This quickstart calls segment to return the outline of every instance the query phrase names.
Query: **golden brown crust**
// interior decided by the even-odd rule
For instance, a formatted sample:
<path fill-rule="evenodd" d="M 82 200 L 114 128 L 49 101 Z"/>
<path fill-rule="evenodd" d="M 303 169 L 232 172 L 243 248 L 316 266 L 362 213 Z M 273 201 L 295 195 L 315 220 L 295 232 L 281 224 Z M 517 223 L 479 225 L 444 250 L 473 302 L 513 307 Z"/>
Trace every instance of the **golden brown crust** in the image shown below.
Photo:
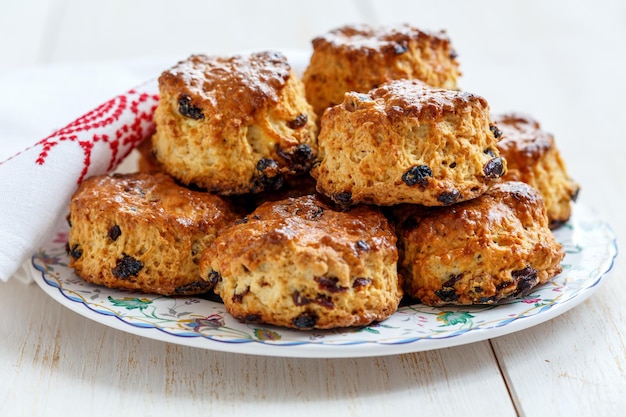
<path fill-rule="evenodd" d="M 405 24 L 404 25 L 375 27 L 366 25 L 349 25 L 341 27 L 315 38 L 312 42 L 313 52 L 310 62 L 303 76 L 307 98 L 320 116 L 327 107 L 341 103 L 345 92 L 354 91 L 364 93 L 389 81 L 399 79 L 419 79 L 434 87 L 453 89 L 457 89 L 457 79 L 460 75 L 456 55 L 445 32 L 426 32 Z"/>
<path fill-rule="evenodd" d="M 397 260 L 396 237 L 386 219 L 377 208 L 362 205 L 345 212 L 337 211 L 314 195 L 264 203 L 236 225 L 225 230 L 203 254 L 200 265 L 202 275 L 218 280 L 215 290 L 222 298 L 228 312 L 241 321 L 260 322 L 294 328 L 329 328 L 364 325 L 387 318 L 396 310 L 402 294 L 397 275 Z"/>
<path fill-rule="evenodd" d="M 156 133 L 153 139 L 153 149 L 158 160 L 170 174 L 186 185 L 192 184 L 223 195 L 240 194 L 280 188 L 284 179 L 308 171 L 317 153 L 316 137 L 317 133 L 316 116 L 304 96 L 304 86 L 289 65 L 285 56 L 277 52 L 260 52 L 247 55 L 217 56 L 194 55 L 162 74 L 159 79 L 160 101 L 155 113 Z"/>
<path fill-rule="evenodd" d="M 158 172 L 166 173 L 163 167 L 157 160 L 152 149 L 152 141 L 151 137 L 146 139 L 136 148 L 138 153 L 137 164 L 137 171 L 145 173 Z"/>
<path fill-rule="evenodd" d="M 561 272 L 560 263 L 564 256 L 563 250 L 550 230 L 543 200 L 535 189 L 522 182 L 503 182 L 492 187 L 487 193 L 473 200 L 448 207 L 427 207 L 404 205 L 395 209 L 400 260 L 400 270 L 403 277 L 405 293 L 432 307 L 447 304 L 492 304 L 506 299 L 525 296 L 537 285 L 546 282 Z"/>
<path fill-rule="evenodd" d="M 498 154 L 495 136 L 490 121 L 488 103 L 481 97 L 471 93 L 431 88 L 416 80 L 395 80 L 367 93 L 347 93 L 342 104 L 328 109 L 321 120 L 321 128 L 318 140 L 320 164 L 313 167 L 312 174 L 317 180 L 317 190 L 341 204 L 368 203 L 382 205 L 409 203 L 433 206 L 448 205 L 477 197 L 498 181 L 506 169 L 506 163 Z"/>
<path fill-rule="evenodd" d="M 191 191 L 178 185 L 167 175 L 160 173 L 150 174 L 120 174 L 91 177 L 82 183 L 71 199 L 69 216 L 70 228 L 68 243 L 70 265 L 80 277 L 92 283 L 109 287 L 169 295 L 180 295 L 207 292 L 214 284 L 201 278 L 197 264 L 202 252 L 215 238 L 219 230 L 236 218 L 228 204 L 219 197 L 208 193 Z"/>
<path fill-rule="evenodd" d="M 571 215 L 572 206 L 571 202 L 575 200 L 578 194 L 580 186 L 568 176 L 565 164 L 555 143 L 553 135 L 542 130 L 539 123 L 528 115 L 520 113 L 506 113 L 492 116 L 493 122 L 502 134 L 497 146 L 502 156 L 506 158 L 508 170 L 503 179 L 510 181 L 522 181 L 536 188 L 544 199 L 551 228 L 555 228 L 568 220 Z"/>

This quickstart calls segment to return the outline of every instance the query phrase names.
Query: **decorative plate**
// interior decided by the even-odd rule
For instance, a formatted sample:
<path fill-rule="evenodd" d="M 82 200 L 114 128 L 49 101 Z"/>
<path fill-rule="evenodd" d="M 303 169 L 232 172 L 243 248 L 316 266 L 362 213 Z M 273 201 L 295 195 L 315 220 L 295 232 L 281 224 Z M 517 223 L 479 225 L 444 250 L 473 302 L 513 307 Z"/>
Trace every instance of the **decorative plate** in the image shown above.
<path fill-rule="evenodd" d="M 597 289 L 611 269 L 617 254 L 617 243 L 610 226 L 590 210 L 577 203 L 570 221 L 555 232 L 556 237 L 564 246 L 566 254 L 562 264 L 564 271 L 550 282 L 537 288 L 525 298 L 493 306 L 451 307 L 433 308 L 418 304 L 401 306 L 388 320 L 365 327 L 324 331 L 300 331 L 255 324 L 242 324 L 227 314 L 223 305 L 216 297 L 193 296 L 169 297 L 109 289 L 84 282 L 69 268 L 65 245 L 67 238 L 67 227 L 61 227 L 52 240 L 42 246 L 32 257 L 33 272 L 38 285 L 56 301 L 87 318 L 128 333 L 177 344 L 222 351 L 273 356 L 296 357 L 358 357 L 396 354 L 442 348 L 480 341 L 522 330 L 554 318 L 584 301 Z"/>

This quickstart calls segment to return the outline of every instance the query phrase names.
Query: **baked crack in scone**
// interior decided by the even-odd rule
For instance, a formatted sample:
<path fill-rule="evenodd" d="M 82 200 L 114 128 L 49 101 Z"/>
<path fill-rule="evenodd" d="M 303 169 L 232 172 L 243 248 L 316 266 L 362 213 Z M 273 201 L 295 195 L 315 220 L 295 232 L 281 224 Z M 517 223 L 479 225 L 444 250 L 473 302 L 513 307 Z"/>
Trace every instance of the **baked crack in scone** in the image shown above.
<path fill-rule="evenodd" d="M 194 185 L 222 195 L 230 195 L 279 189 L 286 178 L 309 171 L 317 153 L 316 137 L 317 133 L 316 116 L 305 98 L 303 85 L 283 55 L 277 52 L 260 52 L 247 55 L 219 56 L 195 55 L 162 73 L 159 79 L 160 101 L 155 113 L 156 133 L 152 140 L 154 155 L 167 172 L 185 185 Z"/>
<path fill-rule="evenodd" d="M 215 292 L 221 297 L 228 312 L 240 321 L 269 324 L 299 329 L 323 329 L 365 325 L 385 319 L 395 312 L 403 293 L 397 275 L 397 258 L 396 237 L 385 217 L 376 207 L 358 206 L 349 211 L 338 211 L 315 196 L 310 195 L 273 202 L 266 202 L 235 225 L 226 229 L 203 254 L 199 265 L 204 278 L 215 282 Z"/>
<path fill-rule="evenodd" d="M 570 218 L 572 209 L 572 201 L 576 200 L 580 187 L 567 173 L 566 166 L 556 145 L 553 135 L 541 129 L 539 122 L 528 115 L 520 113 L 507 113 L 492 116 L 493 121 L 501 133 L 501 137 L 497 145 L 502 156 L 506 159 L 508 170 L 503 179 L 511 181 L 521 181 L 529 184 L 537 189 L 544 199 L 551 228 L 557 228 Z"/>
<path fill-rule="evenodd" d="M 485 99 L 472 93 L 430 88 L 418 80 L 395 80 L 367 93 L 346 93 L 342 104 L 329 108 L 322 117 L 318 141 L 320 162 L 310 171 L 317 180 L 317 190 L 341 205 L 366 203 L 384 206 L 405 203 L 433 206 L 445 206 L 478 197 L 499 180 L 506 170 L 506 162 L 499 155 L 494 127 L 490 123 L 489 106 Z"/>
<path fill-rule="evenodd" d="M 308 101 L 312 104 L 316 113 L 320 116 L 327 107 L 341 103 L 345 92 L 354 91 L 364 93 L 386 82 L 397 79 L 419 79 L 434 87 L 449 89 L 457 89 L 457 80 L 460 75 L 455 52 L 445 31 L 433 32 L 423 31 L 406 24 L 394 26 L 349 25 L 341 27 L 315 38 L 312 42 L 313 50 L 310 62 L 303 76 Z"/>
<path fill-rule="evenodd" d="M 181 295 L 203 293 L 211 289 L 214 284 L 201 278 L 198 266 L 199 259 L 203 251 L 215 238 L 219 230 L 237 218 L 227 203 L 218 196 L 203 192 L 191 191 L 176 184 L 169 176 L 159 173 L 152 174 L 139 173 L 122 175 L 118 174 L 91 177 L 82 183 L 72 197 L 68 219 L 70 226 L 68 241 L 69 266 L 73 268 L 78 276 L 89 282 L 111 288 L 134 290 L 165 295 Z"/>
<path fill-rule="evenodd" d="M 427 305 L 438 306 L 449 304 L 492 304 L 503 300 L 525 296 L 536 286 L 547 282 L 561 271 L 560 263 L 565 254 L 549 227 L 544 203 L 538 191 L 523 182 L 505 182 L 494 186 L 478 198 L 448 207 L 426 207 L 414 205 L 403 205 L 394 209 L 399 251 L 399 268 L 403 279 L 405 293 Z"/>

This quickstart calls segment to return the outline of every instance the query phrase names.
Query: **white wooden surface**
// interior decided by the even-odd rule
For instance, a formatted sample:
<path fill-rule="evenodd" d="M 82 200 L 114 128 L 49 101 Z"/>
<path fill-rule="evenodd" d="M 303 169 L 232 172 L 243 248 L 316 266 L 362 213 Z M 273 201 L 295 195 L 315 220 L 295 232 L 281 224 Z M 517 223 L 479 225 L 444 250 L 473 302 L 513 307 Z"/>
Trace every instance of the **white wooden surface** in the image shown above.
<path fill-rule="evenodd" d="M 463 72 L 462 87 L 485 96 L 495 111 L 520 110 L 534 114 L 556 137 L 571 174 L 584 186 L 579 201 L 597 209 L 609 220 L 619 239 L 626 236 L 626 173 L 622 165 L 626 150 L 626 89 L 623 77 L 626 64 L 626 3 L 617 0 L 583 1 L 425 1 L 359 0 L 186 2 L 159 0 L 88 2 L 77 0 L 25 0 L 4 3 L 0 17 L 0 128 L 0 145 L 6 153 L 14 145 L 13 134 L 28 132 L 34 141 L 149 73 L 145 60 L 179 59 L 196 52 L 226 52 L 244 49 L 308 49 L 312 36 L 342 24 L 361 21 L 373 23 L 409 22 L 426 29 L 447 29 L 458 52 Z M 0 416 L 32 416 L 58 414 L 165 416 L 180 415 L 332 415 L 351 416 L 376 415 L 619 416 L 626 410 L 626 268 L 620 255 L 609 280 L 590 299 L 566 314 L 534 328 L 480 343 L 429 352 L 377 358 L 345 359 L 283 359 L 221 353 L 167 344 L 116 331 L 83 318 L 53 301 L 36 286 L 13 281 L 0 285 Z M 55 85 L 59 73 L 82 70 L 70 84 Z M 30 115 L 28 103 L 50 111 Z M 39 88 L 29 91 L 29 78 Z"/>

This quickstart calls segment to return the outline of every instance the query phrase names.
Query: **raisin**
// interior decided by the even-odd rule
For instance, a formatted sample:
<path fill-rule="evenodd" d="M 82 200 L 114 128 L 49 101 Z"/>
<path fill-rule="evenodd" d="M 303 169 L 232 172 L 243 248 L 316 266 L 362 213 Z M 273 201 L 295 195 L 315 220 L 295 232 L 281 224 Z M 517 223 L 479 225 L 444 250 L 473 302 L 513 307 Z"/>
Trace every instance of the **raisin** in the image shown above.
<path fill-rule="evenodd" d="M 297 292 L 297 290 L 292 293 L 292 297 L 293 301 L 296 306 L 302 306 L 310 303 L 312 301 L 306 297 L 302 296 L 298 290 Z"/>
<path fill-rule="evenodd" d="M 327 291 L 331 293 L 343 292 L 347 291 L 348 287 L 343 287 L 339 285 L 339 279 L 336 277 L 325 277 L 314 277 L 314 280 L 317 282 L 320 289 Z"/>
<path fill-rule="evenodd" d="M 462 278 L 463 274 L 459 274 L 455 275 L 450 275 L 449 279 L 443 284 L 443 287 L 453 287 L 455 283 L 459 281 Z"/>
<path fill-rule="evenodd" d="M 238 320 L 243 322 L 252 324 L 256 323 L 260 323 L 262 320 L 261 316 L 257 314 L 249 314 L 247 315 L 238 317 Z"/>
<path fill-rule="evenodd" d="M 300 113 L 295 119 L 288 121 L 287 126 L 291 129 L 297 129 L 301 128 L 307 124 L 308 120 L 308 116 L 306 114 Z"/>
<path fill-rule="evenodd" d="M 449 54 L 449 58 L 452 60 L 456 59 L 457 57 L 458 59 L 458 54 L 455 50 L 451 50 Z"/>
<path fill-rule="evenodd" d="M 418 185 L 424 187 L 428 185 L 428 181 L 427 177 L 432 177 L 432 171 L 428 166 L 424 165 L 419 165 L 411 168 L 406 172 L 402 176 L 402 180 L 405 184 L 409 186 Z"/>
<path fill-rule="evenodd" d="M 143 263 L 140 261 L 128 255 L 124 254 L 122 258 L 117 260 L 116 265 L 112 270 L 112 274 L 116 277 L 120 279 L 127 279 L 132 276 L 136 276 L 143 267 Z"/>
<path fill-rule="evenodd" d="M 111 240 L 116 241 L 122 233 L 120 228 L 119 225 L 113 225 L 108 231 L 107 235 Z"/>
<path fill-rule="evenodd" d="M 279 147 L 277 147 L 277 154 L 281 157 L 288 163 L 291 169 L 297 172 L 304 172 L 309 171 L 315 156 L 310 146 L 306 144 L 299 144 L 288 151 L 286 151 Z"/>
<path fill-rule="evenodd" d="M 176 287 L 174 291 L 177 294 L 181 294 L 181 295 L 193 293 L 199 293 L 208 291 L 211 287 L 210 283 L 206 281 L 196 281 L 191 283 L 184 285 Z"/>
<path fill-rule="evenodd" d="M 497 157 L 492 159 L 485 164 L 483 168 L 483 172 L 487 178 L 499 178 L 504 174 L 505 170 L 503 161 L 501 157 Z"/>
<path fill-rule="evenodd" d="M 237 225 L 241 224 L 245 224 L 248 223 L 249 219 L 248 216 L 245 216 L 245 217 L 235 220 L 234 224 Z"/>
<path fill-rule="evenodd" d="M 366 241 L 362 240 L 358 240 L 356 243 L 356 248 L 359 250 L 364 251 L 368 251 L 370 250 L 370 246 Z"/>
<path fill-rule="evenodd" d="M 69 227 L 71 228 L 72 226 L 70 215 L 69 213 L 66 217 L 66 220 Z"/>
<path fill-rule="evenodd" d="M 69 255 L 73 258 L 75 259 L 79 259 L 82 256 L 83 252 L 83 251 L 78 244 L 74 244 L 69 251 Z"/>
<path fill-rule="evenodd" d="M 439 290 L 435 291 L 435 293 L 442 301 L 447 302 L 451 302 L 455 301 L 460 297 L 456 293 L 454 289 L 455 288 L 445 287 Z"/>
<path fill-rule="evenodd" d="M 362 287 L 371 284 L 372 280 L 370 278 L 358 277 L 353 282 L 353 283 L 352 287 L 355 288 Z"/>
<path fill-rule="evenodd" d="M 502 132 L 494 125 L 490 125 L 489 128 L 493 135 L 495 139 L 499 139 L 502 135 Z"/>
<path fill-rule="evenodd" d="M 460 199 L 461 195 L 459 191 L 458 190 L 454 190 L 450 192 L 443 192 L 438 196 L 437 200 L 443 204 L 445 206 L 451 205 L 458 201 Z"/>
<path fill-rule="evenodd" d="M 456 162 L 453 162 L 448 166 L 453 169 L 454 168 L 458 165 L 457 164 Z"/>
<path fill-rule="evenodd" d="M 208 281 L 211 285 L 215 285 L 219 282 L 220 282 L 222 278 L 220 273 L 214 270 L 211 270 L 208 275 Z"/>
<path fill-rule="evenodd" d="M 316 298 L 315 299 L 315 303 L 323 307 L 329 308 L 330 309 L 334 308 L 334 304 L 331 297 L 328 295 L 322 294 L 318 294 Z"/>
<path fill-rule="evenodd" d="M 301 314 L 292 320 L 292 324 L 299 329 L 308 329 L 312 328 L 316 323 L 318 319 L 317 315 L 313 313 L 307 312 Z"/>
<path fill-rule="evenodd" d="M 528 294 L 534 287 L 538 282 L 538 271 L 533 268 L 529 266 L 521 270 L 515 271 L 514 270 L 511 274 L 514 279 L 518 280 L 515 296 L 524 296 Z"/>
<path fill-rule="evenodd" d="M 258 180 L 263 189 L 270 190 L 277 190 L 282 187 L 283 183 L 283 179 L 277 162 L 270 158 L 261 158 L 257 163 L 256 168 L 260 173 Z"/>
<path fill-rule="evenodd" d="M 332 196 L 333 201 L 343 206 L 347 206 L 351 204 L 352 202 L 352 193 L 350 192 L 339 192 L 341 193 L 337 193 Z"/>
<path fill-rule="evenodd" d="M 180 114 L 186 117 L 196 120 L 201 120 L 205 117 L 202 111 L 202 109 L 192 104 L 192 100 L 190 96 L 182 93 L 178 100 L 178 110 Z"/>

